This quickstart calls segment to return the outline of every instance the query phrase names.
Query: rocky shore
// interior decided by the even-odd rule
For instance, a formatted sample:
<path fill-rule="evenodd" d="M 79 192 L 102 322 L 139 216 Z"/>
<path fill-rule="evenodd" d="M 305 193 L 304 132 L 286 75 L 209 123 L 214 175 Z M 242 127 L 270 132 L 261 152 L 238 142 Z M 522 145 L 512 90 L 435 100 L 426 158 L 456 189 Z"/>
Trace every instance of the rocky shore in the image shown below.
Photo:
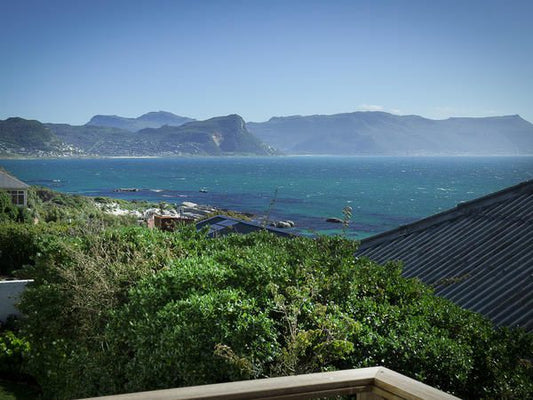
<path fill-rule="evenodd" d="M 95 203 L 106 213 L 119 216 L 132 216 L 137 218 L 140 220 L 147 220 L 151 218 L 155 215 L 188 218 L 196 220 L 204 218 L 209 215 L 217 213 L 221 210 L 211 206 L 198 204 L 190 202 L 184 202 L 179 206 L 173 207 L 166 203 L 164 207 L 152 207 L 136 209 L 130 209 L 122 208 L 120 204 L 115 202 L 107 203 L 99 203 Z"/>
<path fill-rule="evenodd" d="M 185 201 L 178 205 L 173 206 L 166 203 L 160 207 L 140 207 L 136 209 L 130 209 L 122 207 L 120 203 L 116 202 L 108 202 L 102 203 L 96 202 L 97 206 L 106 213 L 118 216 L 131 216 L 136 218 L 140 221 L 147 221 L 153 218 L 155 215 L 160 216 L 181 218 L 186 219 L 190 219 L 196 221 L 202 220 L 211 215 L 222 214 L 227 214 L 245 219 L 248 219 L 263 223 L 265 217 L 259 217 L 252 214 L 222 209 L 208 205 L 203 205 Z M 278 228 L 286 229 L 295 227 L 295 223 L 290 220 L 279 220 L 275 221 L 268 221 L 268 225 Z"/>

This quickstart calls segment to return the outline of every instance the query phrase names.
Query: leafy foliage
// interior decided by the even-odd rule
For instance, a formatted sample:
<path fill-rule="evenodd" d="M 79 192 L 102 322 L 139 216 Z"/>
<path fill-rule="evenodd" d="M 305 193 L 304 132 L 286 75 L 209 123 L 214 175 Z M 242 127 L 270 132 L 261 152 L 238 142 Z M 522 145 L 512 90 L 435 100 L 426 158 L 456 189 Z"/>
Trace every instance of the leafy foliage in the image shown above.
<path fill-rule="evenodd" d="M 6 191 L 0 190 L 0 223 L 4 223 L 14 221 L 16 221 L 19 216 L 19 210 L 12 202 L 11 197 Z"/>
<path fill-rule="evenodd" d="M 0 191 L 0 276 L 12 276 L 14 272 L 29 264 L 33 264 L 34 259 L 39 250 L 38 242 L 44 240 L 50 236 L 62 238 L 74 232 L 78 234 L 94 231 L 99 231 L 111 226 L 127 226 L 135 223 L 135 219 L 127 216 L 116 216 L 107 214 L 97 207 L 93 199 L 86 197 L 61 193 L 39 187 L 31 187 L 28 191 L 28 207 L 17 207 L 12 204 L 10 196 L 6 192 Z M 105 201 L 101 197 L 100 202 Z"/>
<path fill-rule="evenodd" d="M 464 398 L 531 398 L 533 383 L 530 359 L 533 352 L 533 336 L 520 330 L 494 329 L 488 320 L 434 296 L 431 290 L 418 281 L 401 277 L 401 264 L 377 265 L 365 259 L 353 259 L 357 244 L 342 237 L 280 238 L 264 232 L 244 236 L 232 235 L 211 241 L 192 227 L 184 227 L 172 234 L 126 225 L 132 221 L 105 215 L 89 198 L 60 194 L 43 188 L 31 188 L 26 212 L 15 219 L 30 222 L 36 217 L 47 224 L 14 223 L 9 198 L 0 194 L 0 204 L 5 220 L 0 226 L 0 273 L 34 278 L 35 283 L 26 290 L 20 307 L 26 315 L 20 331 L 0 334 L 0 347 L 5 350 L 0 363 L 32 375 L 40 383 L 45 398 L 71 398 L 241 379 L 383 365 Z"/>
<path fill-rule="evenodd" d="M 131 218 L 126 216 L 115 216 L 104 213 L 96 204 L 94 199 L 84 196 L 61 193 L 42 187 L 31 187 L 28 192 L 28 207 L 34 217 L 45 222 L 60 222 L 64 223 L 85 225 L 100 224 L 104 226 L 121 225 L 130 225 L 135 221 Z"/>
<path fill-rule="evenodd" d="M 12 330 L 4 330 L 0 332 L 0 373 L 7 374 L 14 374 L 22 372 L 23 358 L 23 354 L 31 349 L 30 348 L 29 343 L 22 338 L 18 337 Z"/>
<path fill-rule="evenodd" d="M 44 233 L 55 230 L 55 234 L 59 235 L 60 228 L 56 229 L 42 225 L 23 224 L 10 222 L 12 223 L 5 223 L 0 225 L 0 275 L 9 276 L 26 265 L 31 264 L 34 256 L 38 253 L 39 249 L 38 242 Z"/>
<path fill-rule="evenodd" d="M 388 367 L 465 398 L 529 398 L 532 393 L 531 365 L 525 360 L 533 353 L 532 336 L 516 330 L 494 329 L 488 321 L 432 294 L 432 290 L 416 280 L 402 278 L 400 264 L 377 265 L 365 259 L 354 260 L 355 243 L 341 237 L 297 238 L 289 239 L 261 233 L 210 240 L 189 226 L 170 234 L 132 227 L 89 232 L 73 231 L 70 236 L 43 235 L 36 241 L 33 264 L 23 271 L 34 277 L 36 283 L 25 292 L 21 306 L 27 316 L 22 331 L 31 346 L 25 368 L 40 382 L 45 398 L 71 398 L 251 378 L 380 365 Z"/>

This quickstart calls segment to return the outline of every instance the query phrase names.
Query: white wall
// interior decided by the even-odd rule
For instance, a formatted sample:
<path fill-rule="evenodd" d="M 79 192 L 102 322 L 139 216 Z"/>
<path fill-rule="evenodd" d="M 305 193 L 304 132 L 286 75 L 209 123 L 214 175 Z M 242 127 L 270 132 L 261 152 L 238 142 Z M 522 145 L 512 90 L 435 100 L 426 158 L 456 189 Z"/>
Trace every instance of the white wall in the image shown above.
<path fill-rule="evenodd" d="M 19 300 L 20 295 L 25 288 L 28 283 L 33 282 L 32 280 L 8 280 L 4 281 L 0 281 L 0 321 L 4 322 L 9 315 L 21 315 L 15 305 Z"/>

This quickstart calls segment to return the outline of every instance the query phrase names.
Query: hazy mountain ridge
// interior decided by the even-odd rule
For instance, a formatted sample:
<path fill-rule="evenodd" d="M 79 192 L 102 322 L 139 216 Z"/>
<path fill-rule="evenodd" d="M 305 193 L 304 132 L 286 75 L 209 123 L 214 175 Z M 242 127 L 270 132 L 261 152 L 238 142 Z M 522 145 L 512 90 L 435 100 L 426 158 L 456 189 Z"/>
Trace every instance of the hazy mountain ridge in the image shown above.
<path fill-rule="evenodd" d="M 265 142 L 289 154 L 404 155 L 442 155 L 465 154 L 477 155 L 490 154 L 533 154 L 533 125 L 516 115 L 511 116 L 472 118 L 451 118 L 444 120 L 433 120 L 414 115 L 400 116 L 382 112 L 356 112 L 343 114 L 325 115 L 275 117 L 264 123 L 247 123 L 249 130 Z"/>
<path fill-rule="evenodd" d="M 236 154 L 265 155 L 280 154 L 276 148 L 289 154 L 389 155 L 508 155 L 533 154 L 533 125 L 517 115 L 495 117 L 473 118 L 456 117 L 443 120 L 433 120 L 414 115 L 400 116 L 382 112 L 359 112 L 329 115 L 274 117 L 263 123 L 246 122 L 236 114 L 199 121 L 165 112 L 151 112 L 134 119 L 112 116 L 94 116 L 88 124 L 80 126 L 47 123 L 19 118 L 9 118 L 0 122 L 0 155 L 5 157 L 20 156 L 46 156 L 50 157 L 89 156 L 164 156 L 187 155 L 227 155 Z M 134 131 L 112 126 L 118 121 L 128 123 L 131 130 L 134 125 L 129 121 L 153 124 L 157 126 Z M 189 121 L 177 126 L 163 123 L 170 120 L 177 124 L 185 119 Z"/>
<path fill-rule="evenodd" d="M 123 129 L 134 132 L 147 128 L 158 128 L 164 125 L 175 126 L 179 126 L 196 120 L 191 118 L 179 116 L 169 112 L 163 111 L 156 112 L 151 112 L 141 115 L 140 117 L 134 118 L 123 117 L 115 115 L 94 115 L 86 125 L 107 127 Z"/>

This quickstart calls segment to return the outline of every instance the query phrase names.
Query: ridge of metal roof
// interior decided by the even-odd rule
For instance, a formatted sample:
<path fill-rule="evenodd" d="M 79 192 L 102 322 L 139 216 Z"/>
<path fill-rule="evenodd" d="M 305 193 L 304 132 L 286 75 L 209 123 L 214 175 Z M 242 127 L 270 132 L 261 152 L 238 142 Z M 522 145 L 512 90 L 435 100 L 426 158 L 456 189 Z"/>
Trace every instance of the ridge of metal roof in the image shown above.
<path fill-rule="evenodd" d="M 429 227 L 458 218 L 471 211 L 488 206 L 492 204 L 502 202 L 511 197 L 521 194 L 533 193 L 533 180 L 528 180 L 515 185 L 472 200 L 459 203 L 455 207 L 405 225 L 361 240 L 359 250 L 364 250 L 365 248 L 373 246 L 383 242 L 393 240 L 399 237 L 408 235 L 415 232 L 426 229 Z"/>
<path fill-rule="evenodd" d="M 452 209 L 385 233 L 367 239 L 355 254 L 359 257 L 366 257 L 380 264 L 390 260 L 401 260 L 404 266 L 403 276 L 407 278 L 417 278 L 434 288 L 436 294 L 454 302 L 461 307 L 477 312 L 492 320 L 497 325 L 522 327 L 528 331 L 533 331 L 533 181 L 531 180 L 459 205 Z"/>
<path fill-rule="evenodd" d="M 0 170 L 0 189 L 28 189 L 30 186 L 13 176 L 6 171 L 1 169 Z"/>
<path fill-rule="evenodd" d="M 231 233 L 249 233 L 255 231 L 265 230 L 270 232 L 279 236 L 290 237 L 298 236 L 295 233 L 268 226 L 264 226 L 253 222 L 239 219 L 220 214 L 196 223 L 196 228 L 199 230 L 206 226 L 209 226 L 208 236 L 212 237 L 225 235 Z"/>

